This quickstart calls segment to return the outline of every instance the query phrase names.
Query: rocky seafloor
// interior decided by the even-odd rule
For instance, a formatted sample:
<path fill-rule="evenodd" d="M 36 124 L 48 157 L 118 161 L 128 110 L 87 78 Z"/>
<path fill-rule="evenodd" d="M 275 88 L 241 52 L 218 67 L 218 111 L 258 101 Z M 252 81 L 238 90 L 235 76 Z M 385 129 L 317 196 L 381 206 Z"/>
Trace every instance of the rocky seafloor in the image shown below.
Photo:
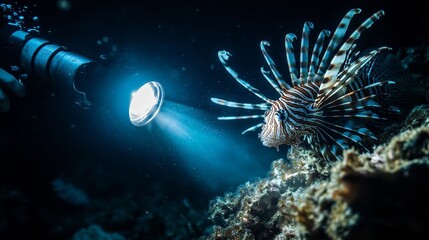
<path fill-rule="evenodd" d="M 352 149 L 343 152 L 343 160 L 330 166 L 304 147 L 296 148 L 288 153 L 287 159 L 280 159 L 273 162 L 267 176 L 256 181 L 244 183 L 234 192 L 228 193 L 211 201 L 208 213 L 213 224 L 211 233 L 203 238 L 214 240 L 277 239 L 427 239 L 429 223 L 429 207 L 427 199 L 429 192 L 429 104 L 415 106 L 406 118 L 387 127 L 380 136 L 381 142 L 374 149 L 372 153 L 360 153 Z M 428 47 L 422 47 L 402 49 L 398 54 L 405 69 L 409 69 L 419 81 L 427 82 Z"/>

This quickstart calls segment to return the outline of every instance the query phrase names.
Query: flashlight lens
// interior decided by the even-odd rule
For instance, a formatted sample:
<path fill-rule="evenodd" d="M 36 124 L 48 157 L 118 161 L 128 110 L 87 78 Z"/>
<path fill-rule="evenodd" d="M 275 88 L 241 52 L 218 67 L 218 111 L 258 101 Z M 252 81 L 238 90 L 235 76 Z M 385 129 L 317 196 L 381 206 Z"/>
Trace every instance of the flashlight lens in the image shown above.
<path fill-rule="evenodd" d="M 159 111 L 163 101 L 163 91 L 162 87 L 159 83 L 155 82 L 148 82 L 139 88 L 133 95 L 130 103 L 129 110 L 129 116 L 131 123 L 137 126 L 142 126 L 150 122 L 156 115 Z"/>

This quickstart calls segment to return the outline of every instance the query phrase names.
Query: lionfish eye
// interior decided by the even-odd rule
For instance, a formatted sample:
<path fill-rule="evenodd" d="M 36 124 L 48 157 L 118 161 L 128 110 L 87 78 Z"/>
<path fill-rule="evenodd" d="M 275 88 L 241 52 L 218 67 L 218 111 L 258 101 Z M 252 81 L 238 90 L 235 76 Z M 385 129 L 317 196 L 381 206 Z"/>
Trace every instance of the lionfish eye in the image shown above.
<path fill-rule="evenodd" d="M 276 117 L 279 122 L 285 121 L 287 117 L 287 113 L 286 112 L 284 109 L 281 109 L 275 113 Z"/>

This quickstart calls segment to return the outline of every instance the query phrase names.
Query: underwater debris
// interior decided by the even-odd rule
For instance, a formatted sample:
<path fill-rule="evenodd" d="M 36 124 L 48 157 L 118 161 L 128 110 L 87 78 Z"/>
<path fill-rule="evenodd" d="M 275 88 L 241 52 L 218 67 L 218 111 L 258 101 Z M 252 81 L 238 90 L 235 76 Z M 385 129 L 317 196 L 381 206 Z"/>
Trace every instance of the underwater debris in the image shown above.
<path fill-rule="evenodd" d="M 424 44 L 418 46 L 403 48 L 402 48 L 398 50 L 396 55 L 401 59 L 402 66 L 406 69 L 415 73 L 416 74 L 421 74 L 425 72 L 428 73 L 427 67 L 429 63 L 429 47 Z"/>
<path fill-rule="evenodd" d="M 312 155 L 297 149 L 289 154 L 290 164 L 282 160 L 273 161 L 268 177 L 252 183 L 249 182 L 239 187 L 235 193 L 228 193 L 212 201 L 209 208 L 209 217 L 214 224 L 211 234 L 204 239 L 361 239 L 402 239 L 407 238 L 416 239 L 427 233 L 426 227 L 429 226 L 429 210 L 426 197 L 429 193 L 429 105 L 422 105 L 415 108 L 401 124 L 396 125 L 398 133 L 387 142 L 376 147 L 372 153 L 361 154 L 352 149 L 343 152 L 343 161 L 335 163 L 327 177 L 316 170 Z"/>
<path fill-rule="evenodd" d="M 27 30 L 25 31 L 36 33 L 40 33 L 39 17 L 34 15 L 32 7 L 37 6 L 34 4 L 30 4 L 30 7 L 26 5 L 22 5 L 22 4 L 18 2 L 14 2 L 13 4 L 0 3 L 0 17 L 3 15 L 7 21 L 8 24 L 18 27 L 22 30 Z"/>
<path fill-rule="evenodd" d="M 76 187 L 72 184 L 65 181 L 59 178 L 56 178 L 52 183 L 52 185 L 53 189 L 60 198 L 69 203 L 76 206 L 85 206 L 89 205 L 90 201 L 88 195 L 82 190 Z"/>
<path fill-rule="evenodd" d="M 57 2 L 57 6 L 59 10 L 61 10 L 65 12 L 68 12 L 72 10 L 72 2 L 68 0 L 58 0 Z"/>
<path fill-rule="evenodd" d="M 73 235 L 72 240 L 125 240 L 125 238 L 119 234 L 115 233 L 106 233 L 100 226 L 96 225 L 92 225 L 88 227 L 88 228 L 80 230 Z"/>

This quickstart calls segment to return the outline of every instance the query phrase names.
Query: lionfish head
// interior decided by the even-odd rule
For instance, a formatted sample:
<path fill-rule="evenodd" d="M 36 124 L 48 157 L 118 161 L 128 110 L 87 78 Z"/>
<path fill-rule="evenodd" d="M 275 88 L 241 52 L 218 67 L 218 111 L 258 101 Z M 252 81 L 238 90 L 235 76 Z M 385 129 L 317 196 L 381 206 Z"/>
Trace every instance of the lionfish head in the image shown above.
<path fill-rule="evenodd" d="M 293 130 L 288 122 L 288 115 L 286 109 L 278 109 L 273 106 L 265 113 L 264 124 L 261 132 L 259 135 L 263 145 L 267 147 L 274 147 L 278 148 L 281 144 L 294 145 L 294 146 L 299 144 L 299 138 L 297 132 Z"/>

